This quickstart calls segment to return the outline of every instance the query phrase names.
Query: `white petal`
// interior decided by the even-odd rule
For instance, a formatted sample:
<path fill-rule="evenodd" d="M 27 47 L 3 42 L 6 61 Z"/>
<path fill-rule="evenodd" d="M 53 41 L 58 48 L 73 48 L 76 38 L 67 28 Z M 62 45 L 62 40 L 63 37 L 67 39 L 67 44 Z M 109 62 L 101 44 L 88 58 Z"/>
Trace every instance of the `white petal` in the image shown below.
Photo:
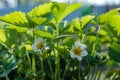
<path fill-rule="evenodd" d="M 35 38 L 34 43 L 36 43 L 43 42 L 43 38 L 40 37 L 36 39 Z"/>
<path fill-rule="evenodd" d="M 88 54 L 89 53 L 85 50 L 82 50 L 81 55 L 82 56 L 87 56 Z"/>
<path fill-rule="evenodd" d="M 80 46 L 82 44 L 78 41 L 75 41 L 74 46 Z"/>
<path fill-rule="evenodd" d="M 80 56 L 75 57 L 80 61 L 82 60 L 82 57 Z"/>
<path fill-rule="evenodd" d="M 33 50 L 35 48 L 35 44 L 33 44 L 32 46 Z"/>
<path fill-rule="evenodd" d="M 87 47 L 87 45 L 83 44 L 81 44 L 81 48 L 83 49 L 86 49 Z"/>
<path fill-rule="evenodd" d="M 70 50 L 70 54 L 71 58 L 75 58 L 75 56 L 72 51 L 73 50 Z"/>

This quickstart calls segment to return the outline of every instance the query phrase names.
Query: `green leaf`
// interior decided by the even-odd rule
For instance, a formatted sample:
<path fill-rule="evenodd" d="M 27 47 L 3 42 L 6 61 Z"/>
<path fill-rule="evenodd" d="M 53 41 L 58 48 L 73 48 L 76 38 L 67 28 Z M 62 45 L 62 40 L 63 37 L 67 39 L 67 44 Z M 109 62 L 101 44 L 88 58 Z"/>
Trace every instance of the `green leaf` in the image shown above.
<path fill-rule="evenodd" d="M 7 34 L 6 32 L 7 36 L 8 41 L 7 39 L 8 43 L 10 43 L 10 45 L 15 44 L 18 42 L 19 37 L 18 36 L 18 32 L 17 31 L 13 29 L 9 29 L 8 33 Z M 14 36 L 13 37 L 13 35 L 14 35 Z"/>
<path fill-rule="evenodd" d="M 0 30 L 0 43 L 5 42 L 7 40 L 6 35 L 6 31 L 4 30 Z"/>
<path fill-rule="evenodd" d="M 95 16 L 93 15 L 87 15 L 81 18 L 82 28 L 84 28 L 89 22 L 95 18 Z"/>
<path fill-rule="evenodd" d="M 47 21 L 47 18 L 45 18 L 39 17 L 41 18 L 37 17 L 31 17 L 31 21 L 35 22 L 34 23 L 33 27 L 34 25 L 38 25 L 42 24 Z"/>
<path fill-rule="evenodd" d="M 9 26 L 5 29 L 10 30 L 8 29 L 17 30 L 15 31 L 22 33 L 26 33 L 24 32 L 28 29 L 25 27 L 20 27 L 12 25 Z"/>
<path fill-rule="evenodd" d="M 81 3 L 72 4 L 68 6 L 68 4 L 64 3 L 55 3 L 57 2 L 54 3 L 55 7 L 53 10 L 53 13 L 57 21 L 61 21 L 62 20 L 71 13 L 80 8 L 82 5 Z"/>
<path fill-rule="evenodd" d="M 107 20 L 111 18 L 111 16 L 119 14 L 119 12 L 120 8 L 115 9 L 111 10 L 110 11 L 104 14 L 102 14 L 99 16 L 98 17 L 98 22 L 101 24 L 105 23 Z"/>
<path fill-rule="evenodd" d="M 52 38 L 52 34 L 48 32 L 40 30 L 36 30 L 35 33 L 35 35 L 37 35 L 44 38 Z"/>
<path fill-rule="evenodd" d="M 120 44 L 116 43 L 113 43 L 110 48 L 111 48 L 120 53 Z"/>
<path fill-rule="evenodd" d="M 2 72 L 0 72 L 0 77 L 5 77 L 9 72 L 15 68 L 16 64 L 16 63 L 15 59 L 13 55 L 10 56 L 5 59 L 3 59 L 2 64 L 3 64 L 2 67 Z"/>
<path fill-rule="evenodd" d="M 83 5 L 79 3 L 75 3 L 77 4 L 71 4 L 70 6 L 66 7 L 66 8 L 62 14 L 61 15 L 60 20 L 64 19 L 66 16 L 78 9 Z"/>
<path fill-rule="evenodd" d="M 16 12 L 13 12 L 9 14 L 3 15 L 5 16 L 0 16 L 0 20 L 10 24 L 15 25 L 21 27 L 30 27 L 30 26 L 25 14 L 23 12 L 19 11 L 14 11 Z"/>
<path fill-rule="evenodd" d="M 10 29 L 6 30 L 0 30 L 0 31 L 2 35 L 0 35 L 0 43 L 4 43 L 6 46 L 10 48 L 12 45 L 16 45 L 19 39 L 18 32 L 14 29 Z"/>
<path fill-rule="evenodd" d="M 43 5 L 41 5 L 39 6 L 34 8 L 29 12 L 27 14 L 27 19 L 28 19 L 31 26 L 35 27 L 39 25 L 44 23 L 45 22 L 49 22 L 47 21 L 50 17 L 51 19 L 52 13 L 51 15 L 51 11 L 53 7 L 53 3 L 47 3 Z"/>
<path fill-rule="evenodd" d="M 60 18 L 63 12 L 67 6 L 67 4 L 63 3 L 59 3 L 55 2 L 54 4 L 53 13 L 55 17 L 56 20 L 58 21 Z"/>
<path fill-rule="evenodd" d="M 36 7 L 29 12 L 27 14 L 31 17 L 40 17 L 46 14 L 51 12 L 53 4 L 54 3 L 46 3 L 46 4 L 38 6 L 39 7 Z"/>
<path fill-rule="evenodd" d="M 107 22 L 111 27 L 115 27 L 114 28 L 120 35 L 120 21 L 119 23 L 120 19 L 120 15 L 113 15 L 115 16 L 111 16 L 110 19 L 109 18 Z"/>
<path fill-rule="evenodd" d="M 79 18 L 75 18 L 75 20 L 74 18 L 72 22 L 73 22 L 74 29 L 78 31 L 81 31 L 82 29 L 81 25 L 80 20 Z"/>
<path fill-rule="evenodd" d="M 110 46 L 109 51 L 109 55 L 111 59 L 117 62 L 120 62 L 120 57 L 119 59 L 120 55 L 120 44 L 114 43 Z"/>
<path fill-rule="evenodd" d="M 74 45 L 75 39 L 74 37 L 66 37 L 63 41 L 63 45 L 68 46 L 70 48 Z"/>
<path fill-rule="evenodd" d="M 54 38 L 54 41 L 59 42 L 59 40 L 63 39 L 67 37 L 71 37 L 71 35 L 61 35 L 59 36 Z"/>

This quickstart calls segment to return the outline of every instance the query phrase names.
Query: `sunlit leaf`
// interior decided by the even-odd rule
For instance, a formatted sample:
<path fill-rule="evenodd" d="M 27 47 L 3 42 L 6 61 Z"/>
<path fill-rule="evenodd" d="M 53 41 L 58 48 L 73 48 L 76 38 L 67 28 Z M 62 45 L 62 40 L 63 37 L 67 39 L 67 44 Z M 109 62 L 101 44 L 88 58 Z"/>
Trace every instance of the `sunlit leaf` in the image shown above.
<path fill-rule="evenodd" d="M 32 19 L 31 20 L 37 25 L 39 25 L 47 21 L 47 18 L 45 18 L 39 17 L 41 18 L 37 17 L 31 17 Z"/>
<path fill-rule="evenodd" d="M 0 43 L 5 42 L 7 40 L 6 35 L 6 34 L 5 30 L 0 30 Z"/>
<path fill-rule="evenodd" d="M 28 51 L 32 50 L 32 46 L 30 45 L 25 45 L 26 50 Z"/>
<path fill-rule="evenodd" d="M 5 16 L 0 16 L 0 20 L 10 24 L 15 25 L 21 27 L 30 27 L 29 23 L 26 17 L 25 13 L 24 13 L 20 11 L 17 11 L 13 12 L 9 14 L 3 15 Z"/>
<path fill-rule="evenodd" d="M 36 30 L 35 33 L 35 35 L 37 35 L 44 38 L 52 38 L 52 34 L 48 32 L 40 30 Z"/>
<path fill-rule="evenodd" d="M 93 15 L 87 15 L 81 18 L 82 28 L 84 28 L 91 20 L 95 18 L 95 16 Z"/>
<path fill-rule="evenodd" d="M 26 13 L 31 17 L 40 17 L 50 12 L 52 8 L 53 4 L 54 3 L 47 3 L 43 5 L 40 5 L 40 6 L 33 8 L 30 12 Z"/>
<path fill-rule="evenodd" d="M 110 20 L 110 17 L 114 15 L 119 14 L 119 12 L 120 8 L 115 9 L 111 10 L 110 11 L 104 14 L 102 14 L 99 16 L 98 17 L 98 21 L 101 25 L 102 24 L 108 20 L 109 18 Z"/>
<path fill-rule="evenodd" d="M 79 18 L 75 18 L 75 20 L 74 18 L 72 22 L 73 22 L 74 29 L 79 30 L 77 31 L 81 31 L 82 30 L 81 23 Z"/>
<path fill-rule="evenodd" d="M 57 21 L 61 21 L 62 20 L 71 13 L 80 8 L 82 5 L 81 3 L 72 4 L 68 6 L 68 4 L 64 3 L 54 3 L 55 7 L 53 10 L 54 16 L 55 16 Z"/>
<path fill-rule="evenodd" d="M 119 35 L 120 33 L 120 21 L 119 23 L 120 19 L 120 15 L 113 15 L 115 16 L 111 16 L 111 17 L 107 22 L 112 28 L 113 26 L 115 30 L 118 31 Z"/>
<path fill-rule="evenodd" d="M 100 30 L 99 35 L 106 36 L 107 36 L 107 31 L 103 30 Z"/>
<path fill-rule="evenodd" d="M 43 24 L 45 21 L 46 23 L 48 19 L 51 18 L 51 14 L 52 16 L 51 11 L 53 7 L 53 3 L 47 3 L 43 5 L 41 5 L 39 6 L 34 8 L 30 11 L 27 13 L 27 19 L 28 19 L 31 26 L 35 27 L 35 26 Z"/>
<path fill-rule="evenodd" d="M 66 16 L 78 9 L 83 5 L 81 3 L 77 3 L 75 4 L 71 4 L 70 6 L 66 7 L 65 11 L 63 12 L 60 18 L 60 20 L 64 19 Z"/>
<path fill-rule="evenodd" d="M 13 26 L 15 25 L 11 25 L 6 28 L 7 29 L 12 29 L 17 31 L 18 32 L 24 33 L 27 29 L 28 28 L 23 27 Z"/>

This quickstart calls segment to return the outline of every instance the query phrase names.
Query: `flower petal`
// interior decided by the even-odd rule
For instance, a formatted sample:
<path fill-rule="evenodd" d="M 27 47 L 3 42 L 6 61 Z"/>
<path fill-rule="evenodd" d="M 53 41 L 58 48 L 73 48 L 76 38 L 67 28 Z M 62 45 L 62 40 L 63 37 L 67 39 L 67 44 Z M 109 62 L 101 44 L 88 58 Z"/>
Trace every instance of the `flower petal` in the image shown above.
<path fill-rule="evenodd" d="M 83 49 L 86 49 L 87 47 L 87 45 L 83 44 L 81 44 L 81 48 Z"/>
<path fill-rule="evenodd" d="M 78 56 L 76 57 L 80 62 L 82 60 L 82 56 Z"/>
<path fill-rule="evenodd" d="M 40 37 L 36 39 L 35 38 L 34 43 L 36 43 L 43 42 L 43 38 Z"/>
<path fill-rule="evenodd" d="M 81 46 L 81 43 L 79 41 L 75 41 L 74 46 L 78 46 L 76 47 Z"/>
<path fill-rule="evenodd" d="M 75 58 L 75 56 L 72 51 L 73 50 L 70 50 L 70 54 L 71 58 Z"/>
<path fill-rule="evenodd" d="M 88 55 L 88 52 L 86 50 L 82 50 L 81 55 L 82 57 L 83 55 L 83 57 Z"/>

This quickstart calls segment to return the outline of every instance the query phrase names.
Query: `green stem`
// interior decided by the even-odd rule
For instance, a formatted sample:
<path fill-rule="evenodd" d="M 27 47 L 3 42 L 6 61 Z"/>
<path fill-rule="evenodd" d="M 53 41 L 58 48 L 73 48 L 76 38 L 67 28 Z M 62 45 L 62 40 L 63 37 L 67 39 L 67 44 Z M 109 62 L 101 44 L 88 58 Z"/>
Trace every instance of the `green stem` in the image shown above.
<path fill-rule="evenodd" d="M 82 38 L 81 43 L 83 43 L 84 42 L 85 34 L 82 34 Z"/>
<path fill-rule="evenodd" d="M 35 69 L 35 54 L 33 52 L 32 61 L 32 67 L 33 79 L 31 80 L 36 80 L 36 76 Z"/>
<path fill-rule="evenodd" d="M 81 66 L 81 62 L 79 62 L 78 67 L 78 80 L 84 80 L 82 73 Z"/>
<path fill-rule="evenodd" d="M 38 57 L 40 57 L 41 66 L 42 76 L 42 80 L 44 80 L 44 68 L 43 61 L 43 57 L 42 53 L 39 54 L 42 54 Z"/>
<path fill-rule="evenodd" d="M 58 80 L 60 77 L 60 54 L 57 52 L 59 51 L 54 49 L 55 54 L 54 52 L 55 55 L 55 61 L 56 59 L 55 63 L 56 65 L 55 74 L 55 80 Z M 59 23 L 60 22 L 56 21 L 56 26 L 55 24 L 56 28 L 56 35 L 58 38 L 59 34 Z M 58 50 L 58 45 L 59 45 L 57 42 L 57 48 Z"/>
<path fill-rule="evenodd" d="M 95 51 L 96 43 L 93 43 L 92 52 L 91 53 L 93 54 L 90 54 L 94 56 L 95 54 L 96 49 Z"/>
<path fill-rule="evenodd" d="M 48 55 L 47 54 L 48 60 L 48 65 L 49 65 L 52 76 L 52 80 L 53 78 L 53 74 L 54 76 L 52 66 Z"/>
<path fill-rule="evenodd" d="M 31 62 L 30 57 L 27 51 L 26 50 L 26 54 L 28 61 L 28 62 L 31 67 Z"/>
<path fill-rule="evenodd" d="M 56 67 L 55 76 L 55 80 L 59 79 L 60 77 L 60 61 L 59 54 L 57 50 L 55 50 L 55 58 L 56 62 L 55 60 Z"/>
<path fill-rule="evenodd" d="M 99 26 L 98 31 L 96 34 L 96 39 L 93 45 L 92 52 L 93 57 L 94 56 L 96 52 L 96 48 L 95 50 L 96 45 L 98 42 L 98 38 L 101 27 L 100 28 Z"/>
<path fill-rule="evenodd" d="M 35 55 L 33 51 L 32 58 L 32 65 L 31 63 L 32 67 L 31 65 L 32 75 L 33 75 L 32 80 L 36 80 L 36 76 L 35 67 Z M 34 43 L 34 38 L 35 40 L 34 31 L 34 27 L 33 30 L 33 45 Z"/>
<path fill-rule="evenodd" d="M 101 68 L 99 72 L 97 80 L 100 80 L 101 75 L 103 70 L 103 66 L 101 66 Z"/>
<path fill-rule="evenodd" d="M 96 69 L 94 65 L 93 70 L 93 72 L 91 77 L 90 80 L 94 80 L 93 79 L 95 73 L 95 69 Z"/>
<path fill-rule="evenodd" d="M 6 80 L 10 80 L 7 74 L 6 79 Z"/>
<path fill-rule="evenodd" d="M 78 80 L 82 80 L 80 78 L 80 63 L 79 61 L 78 70 Z"/>
<path fill-rule="evenodd" d="M 88 74 L 87 77 L 88 80 L 90 80 L 90 76 L 91 72 L 90 73 L 91 70 L 91 66 Z"/>
<path fill-rule="evenodd" d="M 66 65 L 65 70 L 63 74 L 63 79 L 65 77 L 66 73 L 69 68 L 70 61 L 68 61 Z"/>
<path fill-rule="evenodd" d="M 120 72 L 119 70 L 113 77 L 112 80 L 116 80 L 115 79 Z"/>

